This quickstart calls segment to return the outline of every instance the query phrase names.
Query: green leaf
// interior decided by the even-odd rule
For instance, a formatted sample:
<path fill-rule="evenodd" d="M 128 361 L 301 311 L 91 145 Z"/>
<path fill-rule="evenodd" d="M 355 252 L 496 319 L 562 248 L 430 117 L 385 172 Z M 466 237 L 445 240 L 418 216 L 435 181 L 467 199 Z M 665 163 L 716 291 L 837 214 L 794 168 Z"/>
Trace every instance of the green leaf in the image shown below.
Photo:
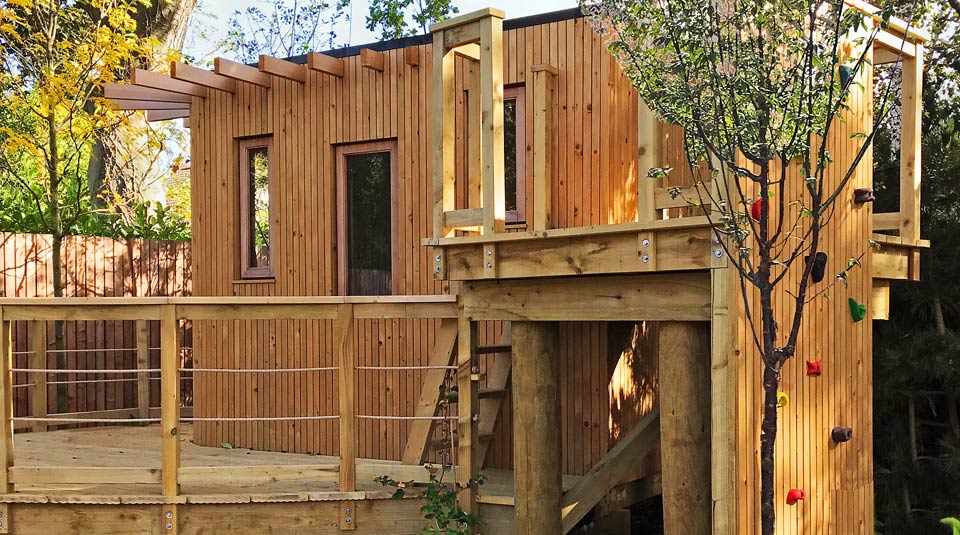
<path fill-rule="evenodd" d="M 234 449 L 234 447 L 231 443 L 227 442 L 223 442 L 219 445 L 224 449 Z"/>

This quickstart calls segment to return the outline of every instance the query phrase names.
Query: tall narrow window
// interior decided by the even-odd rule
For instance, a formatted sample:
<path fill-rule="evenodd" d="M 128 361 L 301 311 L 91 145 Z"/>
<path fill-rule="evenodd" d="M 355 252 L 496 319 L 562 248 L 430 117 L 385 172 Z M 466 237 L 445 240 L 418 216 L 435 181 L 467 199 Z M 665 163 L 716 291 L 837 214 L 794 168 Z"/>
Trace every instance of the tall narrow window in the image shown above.
<path fill-rule="evenodd" d="M 525 221 L 525 130 L 524 86 L 504 88 L 504 167 L 506 222 L 511 223 L 520 223 Z"/>
<path fill-rule="evenodd" d="M 338 198 L 339 278 L 340 293 L 344 295 L 390 295 L 393 290 L 393 237 L 394 231 L 392 207 L 394 193 L 393 180 L 395 167 L 394 142 L 376 142 L 337 147 Z"/>
<path fill-rule="evenodd" d="M 267 278 L 273 276 L 273 205 L 272 201 L 273 185 L 272 139 L 268 137 L 242 140 L 239 144 L 240 162 L 240 200 L 241 274 L 242 278 Z"/>

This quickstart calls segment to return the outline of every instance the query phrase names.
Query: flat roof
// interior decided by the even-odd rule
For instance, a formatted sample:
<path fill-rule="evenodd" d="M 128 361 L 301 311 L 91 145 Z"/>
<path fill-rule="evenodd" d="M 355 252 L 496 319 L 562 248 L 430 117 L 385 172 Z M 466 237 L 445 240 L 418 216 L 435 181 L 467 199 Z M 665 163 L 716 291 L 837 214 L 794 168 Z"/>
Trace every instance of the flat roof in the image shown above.
<path fill-rule="evenodd" d="M 319 52 L 333 57 L 340 58 L 358 55 L 361 49 L 369 49 L 377 51 L 383 51 L 432 43 L 432 34 L 427 33 L 408 37 L 351 46 Z M 575 7 L 567 9 L 504 20 L 503 27 L 505 31 L 584 17 L 580 7 Z M 307 54 L 284 58 L 285 60 L 297 64 L 307 64 Z"/>

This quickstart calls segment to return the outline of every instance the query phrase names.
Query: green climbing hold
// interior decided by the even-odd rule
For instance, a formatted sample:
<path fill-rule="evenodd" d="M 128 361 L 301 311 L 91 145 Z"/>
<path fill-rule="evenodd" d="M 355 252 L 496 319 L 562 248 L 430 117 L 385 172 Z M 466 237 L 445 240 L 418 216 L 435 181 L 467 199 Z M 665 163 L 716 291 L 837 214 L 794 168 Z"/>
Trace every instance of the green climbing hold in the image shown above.
<path fill-rule="evenodd" d="M 848 300 L 850 311 L 851 317 L 854 322 L 858 322 L 864 319 L 867 309 L 865 304 L 860 304 L 855 298 L 851 297 Z"/>

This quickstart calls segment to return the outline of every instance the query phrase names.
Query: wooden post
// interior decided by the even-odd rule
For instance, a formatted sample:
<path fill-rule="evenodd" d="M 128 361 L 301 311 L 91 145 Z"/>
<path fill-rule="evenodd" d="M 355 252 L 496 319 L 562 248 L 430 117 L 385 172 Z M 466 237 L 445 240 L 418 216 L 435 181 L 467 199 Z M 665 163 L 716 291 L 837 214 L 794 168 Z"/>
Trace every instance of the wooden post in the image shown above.
<path fill-rule="evenodd" d="M 150 382 L 149 375 L 143 371 L 149 368 L 149 323 L 145 320 L 137 320 L 136 324 L 137 344 L 137 366 L 140 371 L 137 377 L 137 405 L 139 418 L 148 418 L 150 405 Z"/>
<path fill-rule="evenodd" d="M 551 214 L 553 173 L 552 161 L 553 151 L 553 110 L 555 77 L 559 71 L 554 67 L 547 65 L 538 65 L 531 67 L 534 74 L 534 89 L 533 160 L 533 179 L 534 183 L 533 198 L 533 230 L 542 230 L 553 228 L 553 218 Z"/>
<path fill-rule="evenodd" d="M 664 534 L 669 535 L 710 535 L 712 529 L 711 472 L 710 341 L 709 324 L 690 322 L 663 322 L 658 328 L 661 422 L 661 456 L 663 479 Z"/>
<path fill-rule="evenodd" d="M 458 492 L 458 504 L 466 512 L 476 514 L 478 510 L 476 500 L 476 485 L 465 485 L 477 476 L 480 469 L 478 444 L 479 436 L 479 417 L 478 372 L 479 361 L 476 349 L 478 338 L 478 325 L 463 315 L 462 304 L 459 311 L 458 338 L 458 366 L 457 377 L 458 391 L 457 456 L 459 483 L 465 487 Z"/>
<path fill-rule="evenodd" d="M 562 533 L 561 510 L 562 487 L 561 482 L 562 451 L 558 351 L 558 325 L 551 322 L 516 322 L 512 323 L 513 368 L 512 382 L 514 405 L 515 513 L 516 517 L 515 532 L 532 535 L 553 535 Z"/>
<path fill-rule="evenodd" d="M 338 370 L 339 428 L 340 465 L 339 476 L 340 491 L 351 492 L 356 490 L 356 439 L 354 398 L 355 386 L 354 307 L 351 303 L 338 305 L 335 327 L 336 345 L 336 355 Z M 352 501 L 341 501 L 339 508 L 339 525 L 341 530 L 354 530 L 356 525 L 356 504 Z"/>
<path fill-rule="evenodd" d="M 31 346 L 30 368 L 39 370 L 47 368 L 47 322 L 42 320 L 28 322 L 28 327 Z M 31 373 L 31 381 L 34 385 L 31 392 L 32 398 L 33 416 L 39 418 L 46 418 L 48 409 L 47 374 L 44 370 Z M 43 422 L 34 422 L 32 428 L 34 432 L 42 432 L 47 430 L 47 424 Z"/>
<path fill-rule="evenodd" d="M 899 233 L 901 237 L 915 240 L 920 239 L 921 150 L 923 45 L 917 43 L 915 56 L 902 58 L 901 105 L 900 193 L 900 224 Z"/>
<path fill-rule="evenodd" d="M 638 97 L 638 143 L 637 184 L 638 204 L 637 221 L 642 222 L 649 222 L 657 219 L 655 204 L 655 189 L 660 181 L 655 180 L 647 177 L 648 171 L 652 168 L 664 166 L 660 161 L 661 151 L 660 147 L 661 139 L 660 125 L 655 115 L 642 99 Z"/>
<path fill-rule="evenodd" d="M 162 434 L 161 447 L 162 495 L 166 497 L 178 496 L 179 492 L 178 472 L 180 465 L 179 408 L 180 402 L 180 365 L 178 345 L 178 323 L 175 305 L 161 305 L 160 337 L 161 377 L 161 430 Z"/>
<path fill-rule="evenodd" d="M 502 65 L 503 61 L 502 40 L 502 19 L 494 16 L 489 16 L 480 20 L 480 73 L 481 137 L 483 221 L 483 234 L 488 235 L 504 231 L 506 214 L 505 203 L 503 117 L 503 92 Z"/>
<path fill-rule="evenodd" d="M 455 138 L 454 127 L 455 95 L 455 55 L 444 46 L 444 31 L 433 33 L 433 78 L 434 82 L 432 110 L 432 129 L 434 159 L 433 170 L 433 237 L 438 238 L 454 235 L 452 231 L 447 231 L 444 221 L 444 212 L 455 209 Z"/>
<path fill-rule="evenodd" d="M 7 493 L 13 492 L 14 487 L 9 478 L 9 470 L 14 464 L 14 433 L 13 418 L 14 414 L 13 397 L 13 374 L 11 370 L 13 366 L 13 354 L 11 322 L 4 317 L 2 306 L 0 308 L 0 426 L 2 426 L 2 440 L 0 440 L 0 492 Z"/>

